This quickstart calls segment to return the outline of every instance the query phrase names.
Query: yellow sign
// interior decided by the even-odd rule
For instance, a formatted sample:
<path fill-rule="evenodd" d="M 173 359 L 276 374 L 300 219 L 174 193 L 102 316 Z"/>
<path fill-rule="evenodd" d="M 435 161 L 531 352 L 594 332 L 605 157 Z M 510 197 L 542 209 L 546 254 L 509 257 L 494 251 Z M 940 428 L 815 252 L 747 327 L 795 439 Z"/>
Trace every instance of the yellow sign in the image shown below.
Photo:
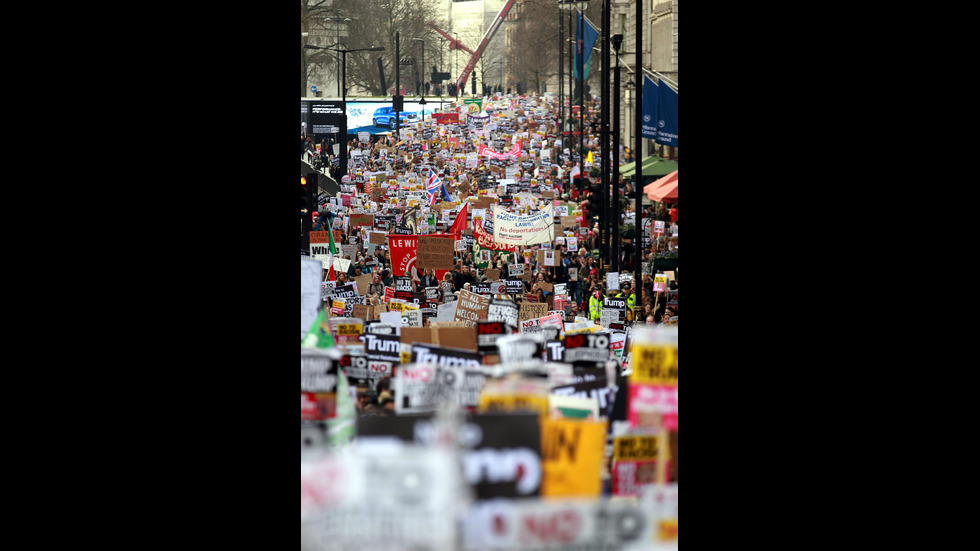
<path fill-rule="evenodd" d="M 613 441 L 613 461 L 650 461 L 658 459 L 659 446 L 658 437 L 654 435 L 632 435 L 615 437 Z"/>
<path fill-rule="evenodd" d="M 337 332 L 338 336 L 361 336 L 363 327 L 362 324 L 337 324 Z"/>
<path fill-rule="evenodd" d="M 418 310 L 420 309 L 418 305 L 413 303 L 404 303 L 403 306 L 403 310 Z"/>
<path fill-rule="evenodd" d="M 678 521 L 675 519 L 666 519 L 660 521 L 658 525 L 658 535 L 660 541 L 678 541 Z"/>
<path fill-rule="evenodd" d="M 548 400 L 547 396 L 524 394 L 515 394 L 501 395 L 481 393 L 478 402 L 477 411 L 481 413 L 490 412 L 501 412 L 532 411 L 546 417 L 548 413 Z"/>
<path fill-rule="evenodd" d="M 678 386 L 678 354 L 677 347 L 673 347 L 651 344 L 635 344 L 632 349 L 631 364 L 632 373 L 629 378 L 630 383 L 654 385 Z"/>
<path fill-rule="evenodd" d="M 542 472 L 541 495 L 551 497 L 599 497 L 601 492 L 601 473 L 605 452 L 606 432 L 607 426 L 606 421 L 591 421 L 576 419 L 552 419 L 544 417 L 541 422 L 542 446 Z"/>
<path fill-rule="evenodd" d="M 389 302 L 389 310 L 396 311 L 403 311 L 406 309 L 404 303 L 396 302 L 393 301 Z"/>

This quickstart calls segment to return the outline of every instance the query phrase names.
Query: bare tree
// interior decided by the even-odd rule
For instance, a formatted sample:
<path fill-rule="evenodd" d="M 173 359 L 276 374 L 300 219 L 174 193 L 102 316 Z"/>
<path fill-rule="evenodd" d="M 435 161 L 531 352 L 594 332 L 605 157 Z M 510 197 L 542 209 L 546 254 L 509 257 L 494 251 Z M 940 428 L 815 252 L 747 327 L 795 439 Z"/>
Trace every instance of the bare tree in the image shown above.
<path fill-rule="evenodd" d="M 404 59 L 410 59 L 418 49 L 411 39 L 421 38 L 434 43 L 436 34 L 425 24 L 441 17 L 437 2 L 433 0 L 378 0 L 369 6 L 362 0 L 303 0 L 305 13 L 306 4 L 317 4 L 321 24 L 326 17 L 351 19 L 346 26 L 346 35 L 341 38 L 342 46 L 348 50 L 384 46 L 387 50 L 380 52 L 357 52 L 346 54 L 346 73 L 348 96 L 352 89 L 359 89 L 370 95 L 383 96 L 390 95 L 394 91 L 395 79 L 396 33 L 398 33 L 400 56 Z M 317 63 L 328 64 L 332 59 L 332 52 L 323 51 L 323 56 L 308 56 L 304 61 L 304 92 L 306 84 L 306 76 L 311 70 L 310 65 Z M 402 88 L 410 90 L 414 89 L 415 76 L 410 65 L 402 65 L 404 75 L 400 75 Z M 382 90 L 377 59 L 381 57 L 386 87 Z"/>
<path fill-rule="evenodd" d="M 332 0 L 301 0 L 301 31 L 308 34 L 302 43 L 307 44 L 314 44 L 313 37 L 324 30 L 323 20 L 330 14 Z M 317 71 L 329 58 L 327 52 L 320 50 L 307 50 L 301 46 L 301 97 L 306 95 L 307 87 L 311 73 Z"/>
<path fill-rule="evenodd" d="M 559 25 L 561 21 L 556 3 L 549 0 L 525 0 L 520 6 L 518 12 L 512 12 L 508 19 L 508 25 L 514 25 L 512 33 L 513 40 L 508 53 L 508 61 L 509 77 L 514 85 L 520 85 L 521 91 L 526 92 L 532 89 L 540 93 L 542 84 L 548 79 L 558 74 L 559 68 Z"/>

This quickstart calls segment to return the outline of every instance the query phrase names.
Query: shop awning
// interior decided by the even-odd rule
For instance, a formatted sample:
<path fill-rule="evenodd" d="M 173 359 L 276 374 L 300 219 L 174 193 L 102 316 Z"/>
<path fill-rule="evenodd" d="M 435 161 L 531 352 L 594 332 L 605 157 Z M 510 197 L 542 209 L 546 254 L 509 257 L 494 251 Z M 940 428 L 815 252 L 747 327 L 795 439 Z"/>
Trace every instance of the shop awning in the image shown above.
<path fill-rule="evenodd" d="M 642 160 L 642 177 L 657 176 L 664 176 L 678 169 L 678 164 L 674 161 L 672 161 L 655 156 L 650 156 Z M 635 162 L 625 164 L 620 167 L 620 176 L 632 178 L 635 172 Z"/>
<path fill-rule="evenodd" d="M 647 198 L 655 202 L 676 201 L 678 197 L 678 171 L 676 170 L 671 173 L 645 186 L 643 190 Z"/>

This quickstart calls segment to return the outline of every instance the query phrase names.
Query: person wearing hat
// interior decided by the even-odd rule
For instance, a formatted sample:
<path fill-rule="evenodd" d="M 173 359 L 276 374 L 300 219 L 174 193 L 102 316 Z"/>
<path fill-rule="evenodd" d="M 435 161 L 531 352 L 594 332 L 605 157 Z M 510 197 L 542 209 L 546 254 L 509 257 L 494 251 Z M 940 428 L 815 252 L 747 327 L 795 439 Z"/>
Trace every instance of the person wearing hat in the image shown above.
<path fill-rule="evenodd" d="M 600 319 L 603 296 L 601 285 L 594 285 L 588 304 L 589 310 L 589 319 L 593 321 L 597 321 Z"/>
<path fill-rule="evenodd" d="M 635 295 L 632 293 L 631 284 L 630 282 L 626 282 L 621 284 L 621 288 L 620 297 L 626 297 L 626 305 L 629 311 L 634 313 L 635 317 Z"/>

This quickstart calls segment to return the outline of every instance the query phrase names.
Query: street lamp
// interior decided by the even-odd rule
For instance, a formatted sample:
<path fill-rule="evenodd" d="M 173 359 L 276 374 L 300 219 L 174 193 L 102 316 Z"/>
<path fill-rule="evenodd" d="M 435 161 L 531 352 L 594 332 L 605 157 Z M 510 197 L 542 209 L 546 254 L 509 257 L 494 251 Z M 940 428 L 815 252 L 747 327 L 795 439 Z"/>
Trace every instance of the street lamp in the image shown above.
<path fill-rule="evenodd" d="M 337 37 L 336 42 L 339 46 L 340 41 L 339 40 L 340 36 L 339 34 L 340 28 L 339 26 L 341 22 L 345 25 L 352 21 L 350 18 L 344 18 L 343 21 L 336 19 L 332 19 L 328 16 L 324 21 L 334 21 L 336 24 Z M 341 60 L 339 56 L 337 56 L 337 95 L 340 96 L 342 91 L 340 89 L 341 85 Z"/>
<path fill-rule="evenodd" d="M 424 43 L 425 45 L 424 39 L 418 38 L 413 38 L 413 41 L 421 42 L 422 48 L 422 56 L 421 95 L 421 99 L 419 103 L 422 107 L 422 115 L 420 121 L 424 122 L 425 118 L 424 118 L 425 92 L 425 68 Z"/>
<path fill-rule="evenodd" d="M 347 88 L 346 83 L 346 54 L 350 53 L 366 51 L 381 51 L 385 50 L 385 46 L 377 46 L 368 48 L 352 49 L 326 48 L 309 45 L 303 46 L 308 49 L 325 49 L 335 51 L 342 54 L 342 93 L 343 113 L 341 116 L 341 123 L 340 134 L 342 141 L 340 160 L 341 175 L 347 175 L 347 128 L 346 95 Z"/>
<path fill-rule="evenodd" d="M 614 271 L 620 271 L 620 238 L 619 227 L 621 218 L 620 209 L 620 203 L 618 190 L 619 184 L 619 160 L 620 106 L 619 93 L 620 87 L 619 54 L 623 39 L 623 34 L 617 34 L 610 37 L 611 44 L 615 52 L 616 66 L 613 74 L 614 78 L 613 88 L 614 92 L 613 97 L 614 104 L 613 109 L 614 127 L 612 137 L 613 141 L 612 146 L 613 157 L 611 185 L 613 190 L 612 197 L 612 266 Z M 636 283 L 633 288 L 638 292 L 639 288 Z"/>

